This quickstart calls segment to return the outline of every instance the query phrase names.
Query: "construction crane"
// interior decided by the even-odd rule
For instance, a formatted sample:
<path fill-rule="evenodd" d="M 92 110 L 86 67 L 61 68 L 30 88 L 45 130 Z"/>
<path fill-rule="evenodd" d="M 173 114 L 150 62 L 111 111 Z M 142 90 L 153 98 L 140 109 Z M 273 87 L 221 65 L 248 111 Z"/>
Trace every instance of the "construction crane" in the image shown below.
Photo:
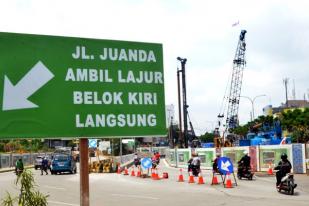
<path fill-rule="evenodd" d="M 242 30 L 240 34 L 235 56 L 233 62 L 233 66 L 230 84 L 228 97 L 224 96 L 222 105 L 227 101 L 228 107 L 226 117 L 225 125 L 222 124 L 222 120 L 224 119 L 225 107 L 221 107 L 221 110 L 218 116 L 218 124 L 215 130 L 215 137 L 214 142 L 216 147 L 224 146 L 230 146 L 233 141 L 238 140 L 230 133 L 231 129 L 236 128 L 239 124 L 238 113 L 240 97 L 242 84 L 243 75 L 243 71 L 246 65 L 245 54 L 246 49 L 245 36 L 247 32 L 246 30 Z M 221 137 L 220 133 L 220 128 L 225 126 L 225 128 Z"/>

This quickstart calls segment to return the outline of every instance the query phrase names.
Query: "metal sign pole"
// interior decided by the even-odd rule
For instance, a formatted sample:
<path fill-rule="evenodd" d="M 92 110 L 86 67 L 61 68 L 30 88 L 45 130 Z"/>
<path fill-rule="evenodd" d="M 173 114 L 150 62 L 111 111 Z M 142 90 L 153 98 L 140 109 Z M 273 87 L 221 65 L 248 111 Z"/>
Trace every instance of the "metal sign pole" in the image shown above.
<path fill-rule="evenodd" d="M 80 140 L 80 205 L 83 206 L 89 206 L 89 177 L 88 158 L 88 140 L 87 138 L 83 138 L 81 139 Z"/>

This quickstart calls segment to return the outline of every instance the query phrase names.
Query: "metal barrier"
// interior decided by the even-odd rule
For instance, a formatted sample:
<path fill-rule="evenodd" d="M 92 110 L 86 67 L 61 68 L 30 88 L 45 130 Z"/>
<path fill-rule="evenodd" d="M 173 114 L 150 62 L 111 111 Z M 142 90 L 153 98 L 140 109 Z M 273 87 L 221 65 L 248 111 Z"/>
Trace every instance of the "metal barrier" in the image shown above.
<path fill-rule="evenodd" d="M 17 160 L 21 158 L 23 160 L 24 166 L 29 166 L 34 164 L 37 157 L 38 156 L 51 156 L 52 153 L 28 153 L 18 154 L 12 153 L 10 154 L 0 154 L 0 169 L 15 167 L 15 164 Z"/>

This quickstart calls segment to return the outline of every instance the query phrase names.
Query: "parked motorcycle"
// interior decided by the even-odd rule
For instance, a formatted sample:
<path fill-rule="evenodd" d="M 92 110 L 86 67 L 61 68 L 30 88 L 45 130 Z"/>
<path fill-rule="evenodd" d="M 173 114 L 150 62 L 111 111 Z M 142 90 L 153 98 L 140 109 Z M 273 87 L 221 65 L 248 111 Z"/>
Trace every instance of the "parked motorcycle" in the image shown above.
<path fill-rule="evenodd" d="M 295 184 L 294 179 L 294 175 L 292 174 L 287 174 L 286 176 L 281 179 L 281 183 L 277 187 L 277 191 L 279 192 L 283 191 L 282 190 L 286 192 L 287 194 L 292 195 L 294 194 L 294 190 L 297 186 L 297 184 Z"/>

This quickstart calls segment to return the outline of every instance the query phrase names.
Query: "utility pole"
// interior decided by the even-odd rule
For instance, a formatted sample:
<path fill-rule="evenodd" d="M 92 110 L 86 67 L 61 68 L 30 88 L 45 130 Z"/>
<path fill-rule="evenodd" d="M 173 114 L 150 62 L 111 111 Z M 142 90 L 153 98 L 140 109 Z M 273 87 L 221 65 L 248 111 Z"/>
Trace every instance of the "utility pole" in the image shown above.
<path fill-rule="evenodd" d="M 181 103 L 180 86 L 180 77 L 179 72 L 180 74 L 181 70 L 177 69 L 177 78 L 178 94 L 178 100 L 179 116 L 179 145 L 182 149 L 184 141 L 182 130 L 182 120 Z"/>
<path fill-rule="evenodd" d="M 185 148 L 189 147 L 188 146 L 188 126 L 187 121 L 188 113 L 187 108 L 188 108 L 186 96 L 186 85 L 185 66 L 187 59 L 185 58 L 177 57 L 177 60 L 181 62 L 182 81 L 182 85 L 183 103 L 182 108 L 183 106 L 183 113 L 184 131 L 184 138 Z"/>
<path fill-rule="evenodd" d="M 288 78 L 284 78 L 283 81 L 285 88 L 286 103 L 286 107 L 288 107 L 288 91 L 287 87 L 289 80 Z"/>

